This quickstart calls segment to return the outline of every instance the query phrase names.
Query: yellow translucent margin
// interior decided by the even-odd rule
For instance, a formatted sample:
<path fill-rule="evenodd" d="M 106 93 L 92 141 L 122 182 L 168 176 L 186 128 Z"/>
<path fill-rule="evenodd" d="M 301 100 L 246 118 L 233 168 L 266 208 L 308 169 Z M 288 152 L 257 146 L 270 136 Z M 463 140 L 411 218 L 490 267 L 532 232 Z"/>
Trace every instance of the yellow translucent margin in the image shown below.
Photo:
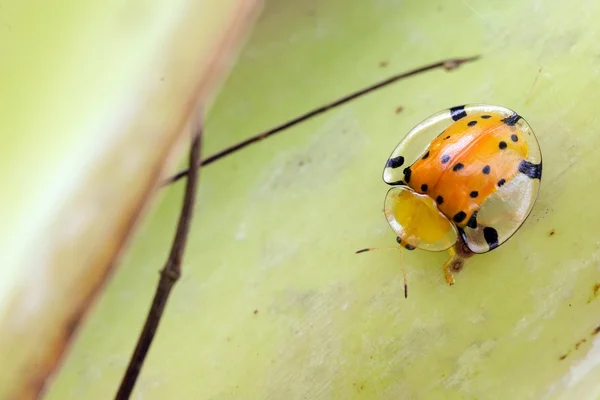
<path fill-rule="evenodd" d="M 384 205 L 384 213 L 391 227 L 402 240 L 415 247 L 430 251 L 443 251 L 453 246 L 457 240 L 457 232 L 455 227 L 438 209 L 433 199 L 425 195 L 418 194 L 408 187 L 404 186 L 390 188 L 387 194 Z"/>

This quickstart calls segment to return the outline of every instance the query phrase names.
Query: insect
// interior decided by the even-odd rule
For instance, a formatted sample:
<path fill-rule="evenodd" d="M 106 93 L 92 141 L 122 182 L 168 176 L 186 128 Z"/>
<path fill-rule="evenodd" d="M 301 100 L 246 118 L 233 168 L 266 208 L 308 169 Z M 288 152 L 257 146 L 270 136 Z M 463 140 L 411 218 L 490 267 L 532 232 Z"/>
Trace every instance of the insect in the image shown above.
<path fill-rule="evenodd" d="M 401 246 L 409 250 L 417 248 L 432 251 L 450 251 L 450 258 L 443 266 L 444 277 L 450 286 L 455 282 L 452 272 L 461 270 L 466 258 L 493 250 L 508 240 L 524 222 L 533 208 L 540 186 L 542 171 L 542 156 L 538 142 L 529 124 L 517 113 L 504 107 L 480 104 L 472 104 L 450 108 L 434 114 L 413 128 L 394 150 L 384 166 L 383 181 L 392 187 L 387 193 L 384 205 L 384 213 Z"/>

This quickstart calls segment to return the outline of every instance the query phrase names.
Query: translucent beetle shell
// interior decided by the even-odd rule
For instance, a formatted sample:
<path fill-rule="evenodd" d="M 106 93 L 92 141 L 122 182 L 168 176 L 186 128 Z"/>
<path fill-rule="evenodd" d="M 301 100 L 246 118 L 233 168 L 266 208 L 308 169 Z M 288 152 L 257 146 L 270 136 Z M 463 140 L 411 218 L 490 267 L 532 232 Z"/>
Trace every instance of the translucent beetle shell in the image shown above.
<path fill-rule="evenodd" d="M 462 268 L 464 258 L 493 250 L 508 240 L 524 222 L 533 208 L 539 190 L 542 170 L 542 156 L 538 142 L 530 126 L 520 115 L 509 109 L 495 105 L 472 104 L 447 109 L 434 114 L 413 128 L 395 149 L 386 163 L 383 173 L 383 180 L 394 187 L 387 192 L 384 208 L 386 217 L 400 244 L 410 250 L 418 248 L 430 251 L 450 250 L 452 257 L 443 267 L 449 284 L 455 283 L 450 271 Z"/>

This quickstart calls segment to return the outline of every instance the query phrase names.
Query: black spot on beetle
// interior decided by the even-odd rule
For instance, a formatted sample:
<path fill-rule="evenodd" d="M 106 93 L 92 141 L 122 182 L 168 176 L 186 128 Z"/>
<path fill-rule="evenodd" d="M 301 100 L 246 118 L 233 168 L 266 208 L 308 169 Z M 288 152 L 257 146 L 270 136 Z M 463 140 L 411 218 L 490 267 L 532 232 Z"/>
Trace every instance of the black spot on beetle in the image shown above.
<path fill-rule="evenodd" d="M 443 164 L 447 163 L 450 159 L 451 157 L 449 155 L 445 155 L 443 156 L 442 156 L 441 160 L 442 164 Z"/>
<path fill-rule="evenodd" d="M 476 229 L 477 227 L 477 222 L 476 217 L 477 219 L 477 211 L 474 211 L 469 220 L 467 223 L 467 226 L 472 229 Z"/>
<path fill-rule="evenodd" d="M 487 119 L 491 118 L 491 115 L 482 115 L 481 118 L 483 119 Z"/>
<path fill-rule="evenodd" d="M 386 167 L 392 168 L 394 169 L 399 167 L 403 165 L 404 163 L 404 157 L 402 156 L 397 156 L 399 157 L 394 157 L 389 159 L 386 164 Z"/>
<path fill-rule="evenodd" d="M 469 195 L 472 198 L 477 198 L 478 196 L 478 191 L 471 191 Z"/>
<path fill-rule="evenodd" d="M 461 211 L 454 215 L 453 220 L 454 222 L 459 223 L 463 221 L 466 217 L 466 213 L 462 211 Z"/>
<path fill-rule="evenodd" d="M 465 166 L 461 163 L 456 163 L 458 164 L 454 165 L 453 170 L 454 171 L 456 172 L 462 170 L 464 167 Z"/>
<path fill-rule="evenodd" d="M 506 118 L 502 119 L 502 122 L 509 126 L 514 126 L 521 118 L 521 116 L 515 113 L 514 114 Z"/>
<path fill-rule="evenodd" d="M 528 161 L 524 160 L 520 163 L 518 170 L 527 176 L 532 179 L 541 179 L 542 171 L 542 163 L 538 164 L 534 164 Z"/>
<path fill-rule="evenodd" d="M 442 196 L 440 195 L 438 195 L 436 199 L 436 203 L 439 205 L 443 204 L 444 200 Z"/>
<path fill-rule="evenodd" d="M 490 173 L 491 169 L 489 165 L 486 165 L 482 170 L 483 174 L 487 174 L 486 175 Z"/>
<path fill-rule="evenodd" d="M 466 124 L 470 127 L 472 127 L 476 125 L 477 123 L 478 122 L 474 120 L 467 123 L 469 124 Z"/>
<path fill-rule="evenodd" d="M 416 248 L 407 243 L 403 243 L 402 239 L 399 237 L 396 238 L 397 243 L 408 250 L 413 250 Z"/>
<path fill-rule="evenodd" d="M 503 150 L 507 148 L 507 143 L 504 141 L 500 141 L 499 146 L 500 149 Z"/>
<path fill-rule="evenodd" d="M 518 136 L 516 134 L 512 134 L 511 136 L 511 140 L 514 142 L 518 142 Z"/>
<path fill-rule="evenodd" d="M 403 170 L 404 175 L 404 179 L 406 183 L 409 183 L 410 181 L 411 176 L 412 172 L 409 166 Z"/>
<path fill-rule="evenodd" d="M 483 230 L 484 235 L 484 239 L 485 239 L 490 249 L 491 250 L 492 250 L 499 246 L 498 237 L 498 233 L 495 228 L 489 227 L 485 227 Z"/>
<path fill-rule="evenodd" d="M 428 150 L 422 157 L 422 161 L 423 160 L 427 159 L 430 153 Z"/>
<path fill-rule="evenodd" d="M 423 184 L 421 185 L 421 189 L 423 192 L 427 192 L 428 188 L 428 185 L 427 184 Z"/>
<path fill-rule="evenodd" d="M 499 187 L 503 186 L 506 182 L 506 180 L 505 179 L 501 179 L 497 182 L 497 186 Z"/>
<path fill-rule="evenodd" d="M 400 180 L 399 181 L 389 182 L 385 182 L 389 185 L 392 186 L 405 185 L 404 181 Z"/>
<path fill-rule="evenodd" d="M 450 108 L 451 118 L 455 121 L 457 121 L 467 116 L 464 105 L 460 106 L 458 106 Z"/>
<path fill-rule="evenodd" d="M 462 240 L 465 246 L 468 240 L 466 234 L 462 228 L 457 226 L 457 229 Z"/>

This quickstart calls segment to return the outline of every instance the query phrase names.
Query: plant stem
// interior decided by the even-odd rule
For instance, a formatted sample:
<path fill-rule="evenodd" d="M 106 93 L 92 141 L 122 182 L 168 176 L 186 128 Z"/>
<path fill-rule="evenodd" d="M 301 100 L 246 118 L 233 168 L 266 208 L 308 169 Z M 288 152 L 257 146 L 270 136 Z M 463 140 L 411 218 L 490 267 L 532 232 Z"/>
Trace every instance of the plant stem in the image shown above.
<path fill-rule="evenodd" d="M 116 395 L 114 399 L 121 400 L 128 399 L 134 387 L 159 324 L 171 291 L 181 274 L 181 263 L 186 245 L 192 218 L 197 189 L 197 184 L 202 143 L 203 129 L 202 123 L 198 120 L 198 125 L 194 129 L 189 159 L 189 170 L 183 203 L 177 228 L 169 256 L 162 271 L 156 292 L 143 329 L 138 340 L 136 347 Z"/>
<path fill-rule="evenodd" d="M 202 160 L 200 166 L 205 166 L 261 140 L 300 123 L 310 118 L 321 114 L 333 108 L 337 107 L 376 90 L 384 87 L 403 79 L 432 70 L 441 68 L 449 71 L 457 68 L 466 63 L 476 61 L 481 56 L 475 56 L 466 58 L 456 58 L 443 60 L 435 63 L 423 66 L 398 74 L 354 92 L 332 102 L 294 118 L 293 119 L 224 149 Z M 177 173 L 163 182 L 163 186 L 173 183 L 187 176 L 189 169 L 185 169 Z"/>

